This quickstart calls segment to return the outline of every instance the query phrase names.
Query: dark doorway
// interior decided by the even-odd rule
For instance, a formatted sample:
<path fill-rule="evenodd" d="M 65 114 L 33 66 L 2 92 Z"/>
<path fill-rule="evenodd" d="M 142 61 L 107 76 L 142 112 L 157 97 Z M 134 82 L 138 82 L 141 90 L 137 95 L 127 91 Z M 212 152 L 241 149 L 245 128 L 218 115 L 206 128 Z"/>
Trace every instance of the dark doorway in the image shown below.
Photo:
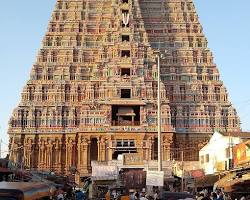
<path fill-rule="evenodd" d="M 154 138 L 153 152 L 153 159 L 156 160 L 158 159 L 158 138 Z"/>
<path fill-rule="evenodd" d="M 91 140 L 90 153 L 90 157 L 91 161 L 94 161 L 98 160 L 98 149 L 97 138 L 92 138 Z"/>

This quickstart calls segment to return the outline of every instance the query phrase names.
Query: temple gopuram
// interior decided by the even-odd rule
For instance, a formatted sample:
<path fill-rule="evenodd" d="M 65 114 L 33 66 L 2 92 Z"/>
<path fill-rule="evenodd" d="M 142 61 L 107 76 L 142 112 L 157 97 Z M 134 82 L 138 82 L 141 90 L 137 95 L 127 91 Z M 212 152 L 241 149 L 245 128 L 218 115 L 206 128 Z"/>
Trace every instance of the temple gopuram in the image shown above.
<path fill-rule="evenodd" d="M 160 58 L 161 74 L 161 91 L 162 157 L 163 161 L 178 159 L 176 151 L 185 149 L 185 160 L 198 160 L 198 150 L 204 146 L 214 130 L 234 134 L 240 132 L 240 122 L 235 109 L 229 100 L 227 91 L 220 78 L 219 72 L 209 49 L 192 0 L 57 0 L 53 13 L 35 63 L 32 68 L 30 78 L 24 87 L 18 107 L 14 109 L 9 125 L 11 159 L 18 163 L 22 162 L 26 168 L 53 171 L 68 174 L 73 166 L 82 175 L 90 175 L 92 161 L 104 162 L 115 160 L 123 153 L 137 153 L 146 161 L 157 160 L 157 94 L 158 86 L 157 59 Z"/>

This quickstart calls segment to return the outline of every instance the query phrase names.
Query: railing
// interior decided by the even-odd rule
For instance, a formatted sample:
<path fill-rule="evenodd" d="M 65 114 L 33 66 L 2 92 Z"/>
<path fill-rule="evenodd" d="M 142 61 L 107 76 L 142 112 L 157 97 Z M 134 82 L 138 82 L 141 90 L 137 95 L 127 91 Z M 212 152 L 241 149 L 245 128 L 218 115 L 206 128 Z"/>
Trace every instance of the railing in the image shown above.
<path fill-rule="evenodd" d="M 140 126 L 140 121 L 133 121 L 135 122 L 129 121 L 119 121 L 121 122 L 113 120 L 112 122 L 112 126 Z"/>

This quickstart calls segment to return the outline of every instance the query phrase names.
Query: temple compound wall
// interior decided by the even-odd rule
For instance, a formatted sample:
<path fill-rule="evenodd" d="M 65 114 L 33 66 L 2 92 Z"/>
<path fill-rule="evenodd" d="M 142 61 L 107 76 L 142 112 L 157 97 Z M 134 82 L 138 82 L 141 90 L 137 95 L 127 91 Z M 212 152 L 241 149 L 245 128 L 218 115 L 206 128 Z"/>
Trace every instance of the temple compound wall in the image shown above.
<path fill-rule="evenodd" d="M 27 135 L 23 138 L 15 137 L 15 142 L 11 137 L 11 141 L 13 144 L 12 158 L 15 163 L 23 162 L 24 166 L 29 169 L 44 171 L 53 171 L 53 172 L 70 174 L 72 168 L 76 168 L 82 176 L 87 175 L 91 173 L 91 161 L 106 162 L 116 160 L 119 154 L 128 153 L 136 153 L 141 155 L 143 160 L 152 161 L 157 159 L 157 145 L 155 133 L 139 134 L 134 132 L 102 134 L 92 132 L 94 133 L 60 134 L 53 134 L 53 136 L 47 134 L 31 135 Z M 172 142 L 173 133 L 165 133 L 161 136 L 163 140 L 162 144 L 163 160 L 168 161 L 174 159 L 175 155 L 171 153 L 171 149 L 173 146 L 173 140 Z"/>

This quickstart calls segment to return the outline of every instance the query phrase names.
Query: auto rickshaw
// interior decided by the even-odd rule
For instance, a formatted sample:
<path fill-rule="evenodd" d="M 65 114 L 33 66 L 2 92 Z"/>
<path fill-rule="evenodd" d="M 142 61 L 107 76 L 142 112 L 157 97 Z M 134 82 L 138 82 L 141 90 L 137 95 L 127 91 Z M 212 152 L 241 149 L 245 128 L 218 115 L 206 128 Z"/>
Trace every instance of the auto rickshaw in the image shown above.
<path fill-rule="evenodd" d="M 56 190 L 54 186 L 48 183 L 44 183 L 26 182 L 0 182 L 0 200 L 48 200 L 55 196 L 54 195 Z"/>
<path fill-rule="evenodd" d="M 105 198 L 107 200 L 130 200 L 128 190 L 127 192 L 126 188 L 122 187 L 111 187 L 113 188 L 109 188 L 108 192 L 106 193 Z"/>

